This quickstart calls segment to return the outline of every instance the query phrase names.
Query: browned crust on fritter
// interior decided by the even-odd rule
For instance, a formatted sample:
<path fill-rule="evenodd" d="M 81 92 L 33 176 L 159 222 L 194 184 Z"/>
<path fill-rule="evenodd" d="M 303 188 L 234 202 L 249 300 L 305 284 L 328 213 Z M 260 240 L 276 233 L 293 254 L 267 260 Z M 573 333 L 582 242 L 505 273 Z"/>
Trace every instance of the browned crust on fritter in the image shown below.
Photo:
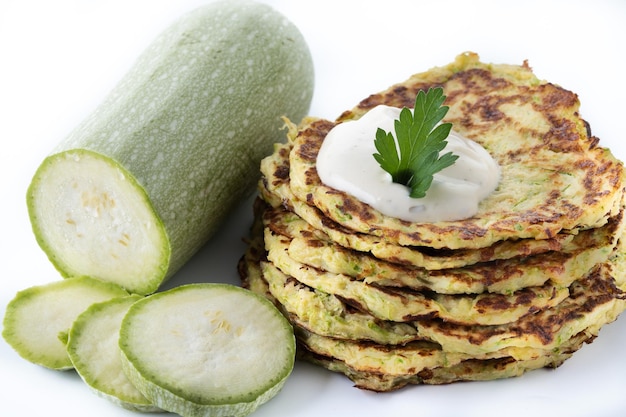
<path fill-rule="evenodd" d="M 280 219 L 286 212 L 292 212 L 317 229 L 311 233 L 311 237 L 318 237 L 327 241 L 332 241 L 347 248 L 368 252 L 381 259 L 398 264 L 409 266 L 419 266 L 430 270 L 460 267 L 476 263 L 521 256 L 526 257 L 549 251 L 562 251 L 575 235 L 579 235 L 578 231 L 565 230 L 549 239 L 521 239 L 496 242 L 491 246 L 475 249 L 461 249 L 451 250 L 444 248 L 433 248 L 426 246 L 399 246 L 378 237 L 350 229 L 338 223 L 322 213 L 317 207 L 305 203 L 294 197 L 290 190 L 289 169 L 289 156 L 291 148 L 290 144 L 283 144 L 276 150 L 276 154 L 265 159 L 262 165 L 263 176 L 259 183 L 259 189 L 263 197 L 273 208 L 264 215 L 274 217 L 266 221 L 274 227 L 280 227 Z"/>
<path fill-rule="evenodd" d="M 563 229 L 558 225 L 564 222 L 564 217 L 574 221 L 580 217 L 584 208 L 561 202 L 562 210 L 556 213 L 553 209 L 562 196 L 557 190 L 553 190 L 543 204 L 513 217 L 500 220 L 485 227 L 478 225 L 473 218 L 447 223 L 422 224 L 421 227 L 428 229 L 432 235 L 443 235 L 454 234 L 464 241 L 474 241 L 484 237 L 492 231 L 510 231 L 514 236 L 517 224 L 540 225 L 544 227 L 543 239 L 551 239 Z M 585 173 L 584 183 L 586 192 L 584 198 L 584 203 L 590 206 L 609 193 L 600 186 L 603 178 L 609 178 L 616 190 L 621 182 L 623 170 L 621 164 L 612 160 L 606 160 L 600 165 L 595 164 L 590 160 L 583 160 L 576 167 Z M 293 150 L 300 158 L 314 164 L 325 136 L 337 124 L 326 120 L 318 120 L 299 134 L 304 145 Z M 372 209 L 355 198 L 341 191 L 328 188 L 325 193 L 341 196 L 343 203 L 336 208 L 348 217 L 357 218 L 365 224 L 373 220 Z M 565 121 L 562 125 L 553 127 L 554 136 L 546 138 L 547 146 L 555 147 L 560 146 L 562 151 L 570 152 L 579 147 L 578 142 L 570 143 L 568 138 L 573 134 L 570 122 Z M 403 239 L 402 232 L 388 228 L 384 228 L 384 234 L 380 233 L 376 226 L 364 232 L 380 235 L 390 241 L 399 241 Z M 429 239 L 423 239 L 418 232 L 407 234 L 404 238 L 415 245 L 426 246 L 437 243 Z M 322 183 L 314 166 L 305 171 L 307 185 L 316 186 Z M 597 143 L 596 139 L 589 141 L 589 151 L 603 153 L 604 149 L 594 148 Z M 568 167 L 557 167 L 552 177 L 555 182 L 562 171 L 567 171 Z M 516 151 L 508 153 L 508 161 L 498 161 L 504 165 L 516 159 Z M 307 194 L 307 202 L 314 206 L 316 200 L 312 194 Z M 323 210 L 326 215 L 332 216 L 332 212 Z M 408 225 L 411 223 L 398 220 Z"/>
<path fill-rule="evenodd" d="M 398 390 L 409 385 L 439 385 L 462 381 L 479 381 L 515 377 L 532 370 L 543 368 L 556 368 L 561 365 L 586 343 L 591 343 L 596 337 L 586 332 L 581 332 L 572 338 L 558 350 L 550 351 L 531 359 L 517 360 L 510 356 L 499 357 L 490 359 L 467 359 L 453 365 L 422 369 L 413 374 L 399 375 L 389 375 L 381 372 L 358 370 L 351 367 L 341 360 L 314 352 L 299 340 L 298 347 L 298 357 L 302 359 L 336 372 L 344 373 L 358 388 L 381 393 Z"/>
<path fill-rule="evenodd" d="M 528 238 L 549 239 L 564 229 L 580 227 L 597 227 L 602 221 L 602 212 L 597 219 L 588 214 L 604 205 L 607 212 L 618 198 L 612 196 L 622 192 L 623 166 L 598 144 L 598 138 L 588 135 L 588 124 L 581 119 L 577 111 L 579 104 L 577 95 L 554 84 L 527 81 L 520 83 L 501 72 L 495 73 L 482 67 L 473 68 L 474 63 L 459 71 L 434 75 L 433 80 L 428 82 L 409 80 L 378 94 L 371 95 L 352 110 L 343 113 L 336 122 L 325 120 L 315 120 L 298 132 L 292 154 L 291 184 L 297 197 L 319 208 L 328 216 L 346 226 L 364 233 L 370 233 L 401 245 L 419 245 L 452 249 L 489 246 L 496 240 L 512 238 Z M 380 213 L 346 193 L 324 186 L 317 173 L 315 163 L 320 148 L 327 133 L 338 123 L 357 118 L 376 105 L 383 104 L 411 107 L 418 90 L 443 85 L 450 110 L 446 118 L 459 132 L 480 143 L 484 134 L 514 123 L 513 116 L 516 112 L 530 109 L 542 118 L 536 127 L 521 125 L 516 134 L 533 138 L 522 146 L 512 144 L 508 150 L 503 138 L 498 144 L 501 149 L 493 155 L 503 168 L 503 176 L 507 176 L 506 167 L 518 163 L 523 158 L 525 164 L 532 164 L 534 160 L 543 161 L 542 167 L 550 167 L 550 173 L 544 172 L 546 184 L 563 184 L 562 176 L 574 172 L 584 189 L 584 195 L 574 203 L 555 185 L 543 201 L 525 209 L 511 210 L 500 217 L 503 201 L 493 212 L 487 205 L 474 217 L 464 220 L 426 224 L 413 224 L 396 219 L 386 219 Z M 548 152 L 562 155 L 571 154 L 563 164 L 546 160 Z M 303 161 L 306 168 L 294 183 L 294 160 Z M 300 186 L 312 188 L 316 191 L 303 195 Z M 323 202 L 328 197 L 334 197 L 335 203 Z M 530 73 L 515 76 L 531 78 L 535 76 Z M 451 242 L 448 236 L 455 236 L 455 241 Z M 506 94 L 500 94 L 500 89 L 505 89 Z M 510 201 L 512 208 L 518 202 Z"/>
<path fill-rule="evenodd" d="M 471 344 L 480 345 L 490 338 L 506 335 L 506 338 L 534 337 L 546 346 L 556 342 L 555 338 L 560 334 L 560 329 L 567 323 L 591 314 L 602 305 L 608 305 L 616 300 L 624 300 L 626 296 L 616 285 L 611 273 L 609 264 L 602 264 L 595 268 L 585 277 L 572 284 L 569 298 L 555 307 L 536 314 L 523 317 L 519 321 L 502 326 L 474 326 L 470 328 L 439 320 L 425 321 L 419 325 L 423 328 L 433 328 L 439 334 L 470 341 Z"/>

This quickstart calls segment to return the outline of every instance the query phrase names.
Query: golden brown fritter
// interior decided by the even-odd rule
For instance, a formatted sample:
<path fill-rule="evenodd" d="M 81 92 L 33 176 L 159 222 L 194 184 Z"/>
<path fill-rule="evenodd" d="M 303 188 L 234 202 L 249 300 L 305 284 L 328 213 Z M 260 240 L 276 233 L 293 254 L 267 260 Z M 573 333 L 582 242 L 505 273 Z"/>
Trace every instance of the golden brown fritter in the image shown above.
<path fill-rule="evenodd" d="M 598 145 L 598 139 L 588 133 L 588 124 L 579 116 L 579 101 L 575 94 L 556 85 L 537 79 L 527 65 L 517 66 L 480 63 L 477 54 L 460 54 L 452 64 L 415 75 L 406 81 L 365 99 L 354 109 L 345 113 L 335 122 L 320 119 L 310 121 L 298 131 L 290 157 L 290 187 L 296 197 L 317 208 L 340 225 L 403 246 L 421 246 L 452 249 L 488 247 L 498 241 L 521 238 L 550 239 L 562 231 L 591 228 L 603 225 L 619 208 L 623 186 L 623 165 L 608 150 Z M 326 186 L 319 178 L 315 167 L 318 152 L 327 133 L 338 123 L 356 118 L 378 104 L 411 107 L 418 90 L 442 86 L 450 110 L 444 121 L 453 123 L 453 129 L 482 145 L 501 166 L 501 179 L 498 188 L 480 203 L 478 214 L 465 220 L 431 223 L 412 223 L 384 215 L 351 195 Z"/>

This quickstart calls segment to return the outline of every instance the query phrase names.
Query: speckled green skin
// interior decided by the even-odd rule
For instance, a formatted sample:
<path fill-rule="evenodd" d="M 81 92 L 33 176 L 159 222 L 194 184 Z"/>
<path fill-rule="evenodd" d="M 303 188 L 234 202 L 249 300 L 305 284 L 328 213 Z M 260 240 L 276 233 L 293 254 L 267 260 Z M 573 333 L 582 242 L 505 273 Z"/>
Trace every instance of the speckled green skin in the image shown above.
<path fill-rule="evenodd" d="M 135 65 L 97 109 L 60 143 L 49 158 L 57 158 L 65 153 L 89 151 L 98 154 L 136 180 L 138 192 L 144 191 L 166 233 L 170 255 L 164 257 L 161 276 L 153 280 L 157 285 L 178 270 L 208 239 L 233 207 L 252 191 L 259 176 L 259 161 L 272 151 L 272 144 L 284 137 L 282 116 L 298 121 L 308 112 L 313 92 L 313 65 L 307 45 L 295 26 L 268 6 L 246 1 L 222 1 L 199 8 L 182 17 L 156 39 L 139 58 Z M 35 213 L 39 203 L 30 191 L 28 201 L 33 228 L 41 246 L 61 273 L 69 275 L 56 253 L 59 245 L 45 240 L 39 233 L 47 224 L 40 224 Z M 35 174 L 34 183 L 39 181 L 38 187 L 46 187 Z M 157 286 L 153 285 L 141 292 L 153 291 Z"/>

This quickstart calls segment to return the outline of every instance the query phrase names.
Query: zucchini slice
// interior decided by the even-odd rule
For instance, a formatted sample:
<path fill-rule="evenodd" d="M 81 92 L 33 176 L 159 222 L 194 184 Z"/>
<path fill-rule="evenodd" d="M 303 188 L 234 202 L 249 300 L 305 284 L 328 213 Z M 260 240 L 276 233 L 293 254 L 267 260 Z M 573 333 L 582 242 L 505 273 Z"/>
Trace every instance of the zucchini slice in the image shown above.
<path fill-rule="evenodd" d="M 129 378 L 139 390 L 158 407 L 185 417 L 214 416 L 245 416 L 276 395 L 282 387 L 293 369 L 295 358 L 295 339 L 291 325 L 272 303 L 248 290 L 229 284 L 202 283 L 185 285 L 149 296 L 132 305 L 122 323 L 119 340 L 123 366 Z"/>
<path fill-rule="evenodd" d="M 31 362 L 51 369 L 60 370 L 72 369 L 73 365 L 67 353 L 65 344 L 68 332 L 77 316 L 94 303 L 129 295 L 124 289 L 115 284 L 88 277 L 75 277 L 38 286 L 34 286 L 18 292 L 7 306 L 3 322 L 4 326 L 2 335 L 20 356 Z"/>
<path fill-rule="evenodd" d="M 87 385 L 98 395 L 111 401 L 129 410 L 145 412 L 157 412 L 161 410 L 144 397 L 127 378 L 122 368 L 119 346 L 119 331 L 122 320 L 131 305 L 142 297 L 138 295 L 131 295 L 93 304 L 77 317 L 70 330 L 67 346 L 67 351 L 76 371 Z"/>

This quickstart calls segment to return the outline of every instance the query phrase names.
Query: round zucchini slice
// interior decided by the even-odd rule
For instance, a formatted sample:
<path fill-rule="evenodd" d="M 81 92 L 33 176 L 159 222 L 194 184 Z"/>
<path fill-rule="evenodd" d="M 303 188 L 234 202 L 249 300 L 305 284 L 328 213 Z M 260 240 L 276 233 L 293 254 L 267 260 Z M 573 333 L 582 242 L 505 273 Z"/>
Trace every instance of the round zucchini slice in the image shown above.
<path fill-rule="evenodd" d="M 135 386 L 157 407 L 186 417 L 209 416 L 246 416 L 279 392 L 293 368 L 295 360 L 295 338 L 291 325 L 272 303 L 248 290 L 229 284 L 213 284 L 203 283 L 185 285 L 146 297 L 131 306 L 122 323 L 119 342 L 124 370 Z"/>

